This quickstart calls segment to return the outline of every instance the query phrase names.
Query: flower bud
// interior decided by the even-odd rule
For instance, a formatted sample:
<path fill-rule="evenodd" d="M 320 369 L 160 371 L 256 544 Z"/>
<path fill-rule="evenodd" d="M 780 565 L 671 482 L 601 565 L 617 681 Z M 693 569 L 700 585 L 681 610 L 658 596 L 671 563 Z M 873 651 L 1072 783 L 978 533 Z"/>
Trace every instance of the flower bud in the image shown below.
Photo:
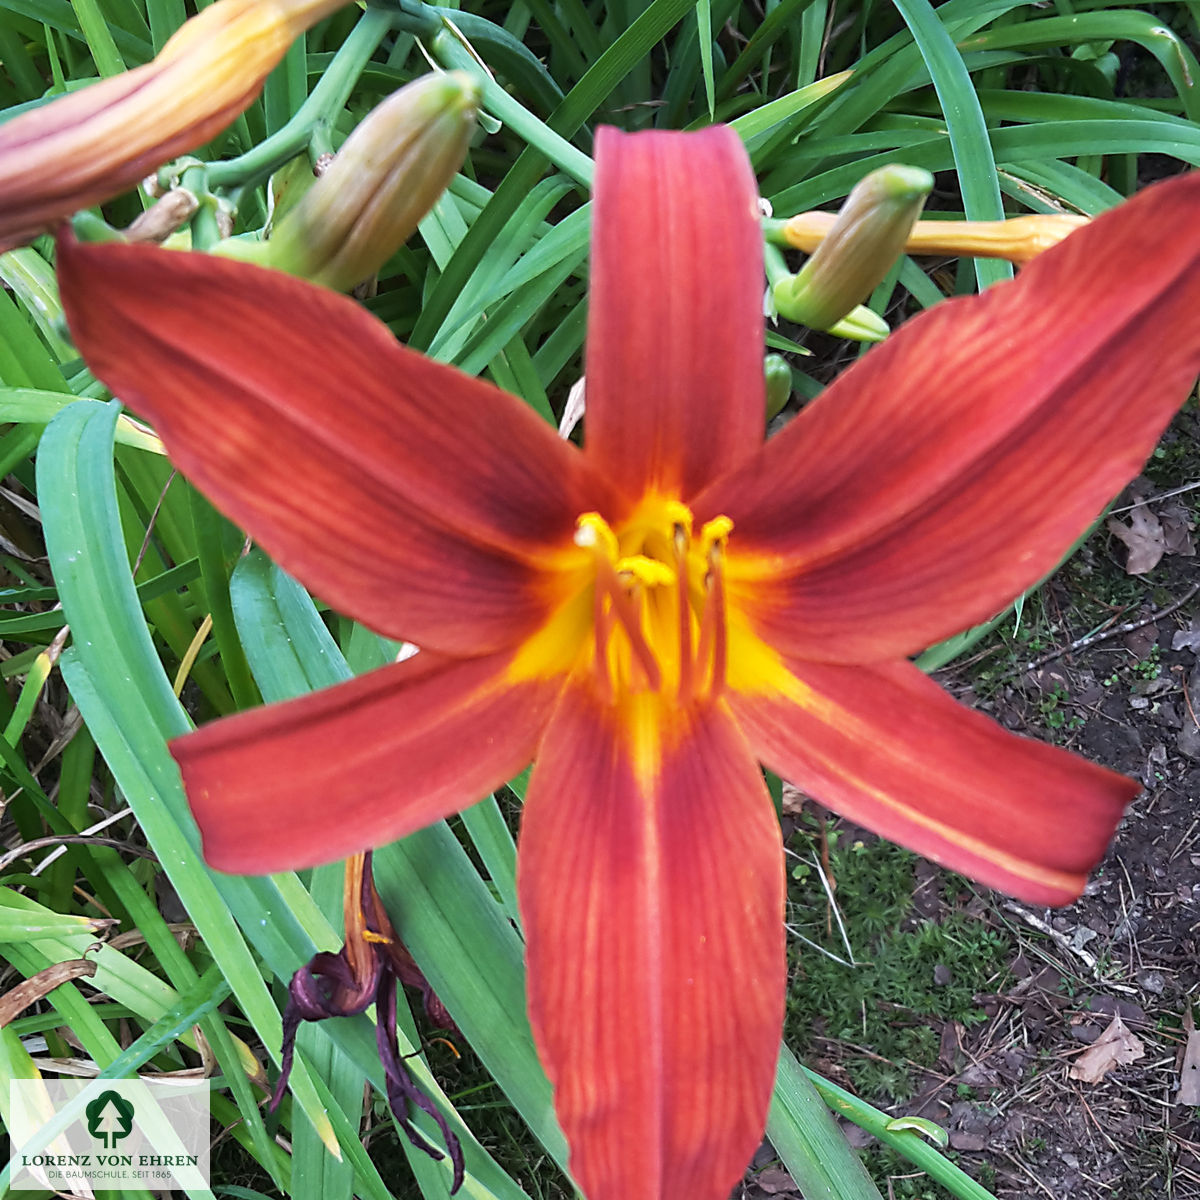
<path fill-rule="evenodd" d="M 1002 258 L 1022 266 L 1088 222 L 1088 217 L 1069 214 L 1031 214 L 998 221 L 917 221 L 903 247 L 906 253 Z M 833 213 L 813 211 L 800 214 L 788 220 L 783 227 L 788 244 L 807 253 L 815 251 L 832 228 L 837 218 Z"/>
<path fill-rule="evenodd" d="M 923 169 L 890 164 L 870 174 L 854 187 L 826 234 L 798 274 L 778 281 L 772 293 L 779 312 L 786 318 L 815 329 L 828 330 L 854 310 L 884 278 L 899 255 L 933 185 L 933 176 Z"/>
<path fill-rule="evenodd" d="M 344 4 L 346 0 L 217 0 L 180 27 L 151 62 L 48 102 L 0 126 L 0 252 L 18 245 L 51 226 L 57 219 L 126 191 L 157 166 L 211 140 L 255 99 L 264 80 L 300 33 Z"/>
<path fill-rule="evenodd" d="M 456 71 L 426 75 L 401 89 L 375 108 L 355 129 L 325 171 L 283 215 L 267 243 L 228 245 L 228 252 L 299 275 L 336 290 L 347 291 L 370 276 L 406 241 L 462 166 L 474 125 L 481 92 L 470 73 Z"/>
<path fill-rule="evenodd" d="M 764 371 L 766 387 L 766 420 L 771 420 L 781 412 L 790 398 L 792 390 L 792 376 L 791 367 L 780 354 L 768 354 L 764 360 Z"/>

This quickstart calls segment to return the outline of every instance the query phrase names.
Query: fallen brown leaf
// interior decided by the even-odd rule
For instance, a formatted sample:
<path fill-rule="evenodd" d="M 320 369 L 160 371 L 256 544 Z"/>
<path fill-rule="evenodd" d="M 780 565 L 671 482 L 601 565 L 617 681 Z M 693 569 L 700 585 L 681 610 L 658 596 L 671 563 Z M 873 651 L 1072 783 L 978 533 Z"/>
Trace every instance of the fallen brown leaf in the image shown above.
<path fill-rule="evenodd" d="M 1099 1083 L 1108 1072 L 1117 1066 L 1129 1064 L 1143 1057 L 1145 1053 L 1144 1045 L 1128 1028 L 1119 1015 L 1114 1015 L 1112 1021 L 1095 1042 L 1074 1062 L 1069 1071 L 1070 1077 L 1087 1083 Z"/>
<path fill-rule="evenodd" d="M 40 1000 L 57 987 L 75 978 L 95 975 L 97 968 L 92 960 L 78 959 L 56 963 L 44 969 L 0 996 L 0 1027 L 5 1026 L 31 1005 Z"/>
<path fill-rule="evenodd" d="M 1163 530 L 1165 549 L 1168 554 L 1189 557 L 1195 556 L 1195 545 L 1191 533 L 1195 525 L 1188 508 L 1176 499 L 1158 510 L 1158 518 Z"/>
<path fill-rule="evenodd" d="M 1148 573 L 1158 564 L 1166 550 L 1166 538 L 1160 522 L 1146 507 L 1138 506 L 1129 511 L 1129 525 L 1115 518 L 1109 518 L 1106 524 L 1107 529 L 1127 547 L 1126 573 L 1132 575 L 1140 575 Z"/>

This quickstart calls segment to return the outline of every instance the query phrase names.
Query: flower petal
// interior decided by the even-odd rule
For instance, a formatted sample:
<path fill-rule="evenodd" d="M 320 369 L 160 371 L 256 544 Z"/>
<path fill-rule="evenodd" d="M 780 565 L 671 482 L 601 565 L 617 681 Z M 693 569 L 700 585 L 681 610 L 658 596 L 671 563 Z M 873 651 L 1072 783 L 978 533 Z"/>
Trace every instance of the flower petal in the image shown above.
<path fill-rule="evenodd" d="M 203 840 L 206 861 L 221 871 L 256 874 L 307 867 L 390 842 L 476 801 L 529 763 L 561 683 L 536 681 L 513 685 L 506 676 L 511 654 L 454 662 L 425 653 L 304 697 L 219 720 L 171 743 Z"/>
<path fill-rule="evenodd" d="M 352 301 L 277 272 L 208 256 L 126 245 L 79 245 L 63 239 L 59 253 L 60 278 L 73 337 L 92 368 L 116 394 L 154 421 L 174 462 L 219 508 L 254 536 L 282 566 L 330 604 L 383 633 L 444 652 L 469 656 L 509 646 L 536 627 L 561 593 L 553 585 L 563 551 L 574 561 L 573 532 L 577 513 L 603 505 L 606 489 L 596 481 L 579 453 L 515 398 L 400 346 L 387 329 Z"/>
<path fill-rule="evenodd" d="M 555 1109 L 572 1149 L 571 1170 L 588 1200 L 724 1200 L 760 1142 L 774 1077 L 783 1010 L 785 974 L 782 859 L 779 829 L 759 771 L 725 709 L 674 709 L 654 695 L 632 699 L 624 720 L 578 685 L 565 692 L 540 749 L 523 819 L 517 881 L 526 936 L 530 1014 L 539 1054 L 556 1089 Z"/>
<path fill-rule="evenodd" d="M 644 132 L 629 136 L 607 126 L 598 132 L 588 329 L 585 444 L 587 456 L 633 498 L 652 490 L 685 499 L 756 447 L 762 437 L 765 415 L 763 367 L 762 250 L 755 181 L 739 138 L 725 126 L 692 133 Z"/>
<path fill-rule="evenodd" d="M 905 661 L 864 668 L 790 662 L 793 684 L 780 694 L 736 694 L 730 698 L 736 715 L 759 758 L 803 791 L 852 820 L 953 869 L 1035 904 L 1066 904 L 1080 895 L 1089 869 L 1101 859 L 1125 806 L 1141 790 L 1136 782 L 1049 745 L 1009 733 L 991 719 L 955 703 L 936 683 Z"/>
<path fill-rule="evenodd" d="M 1040 256 L 1014 282 L 998 285 L 977 298 L 950 301 L 911 321 L 844 375 L 744 466 L 712 487 L 694 506 L 699 521 L 719 511 L 733 519 L 728 568 L 731 601 L 747 609 L 762 635 L 792 653 L 828 662 L 879 661 L 911 653 L 991 615 L 1054 567 L 1094 516 L 1142 466 L 1200 368 L 1200 172 L 1149 189 Z"/>

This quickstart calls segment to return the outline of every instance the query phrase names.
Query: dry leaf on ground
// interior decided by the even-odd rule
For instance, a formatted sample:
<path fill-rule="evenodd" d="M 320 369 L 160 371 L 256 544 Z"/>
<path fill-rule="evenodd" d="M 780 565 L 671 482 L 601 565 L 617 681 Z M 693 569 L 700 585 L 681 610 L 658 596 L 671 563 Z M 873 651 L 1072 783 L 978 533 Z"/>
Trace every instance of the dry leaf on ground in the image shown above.
<path fill-rule="evenodd" d="M 1126 573 L 1132 575 L 1146 574 L 1158 564 L 1166 550 L 1166 538 L 1160 522 L 1147 508 L 1141 506 L 1130 509 L 1128 525 L 1115 518 L 1109 518 L 1105 527 L 1127 547 Z"/>
<path fill-rule="evenodd" d="M 1119 1015 L 1114 1015 L 1112 1021 L 1096 1041 L 1074 1062 L 1069 1071 L 1070 1077 L 1087 1083 L 1099 1083 L 1108 1072 L 1117 1066 L 1131 1063 L 1143 1057 L 1145 1053 L 1144 1045 L 1128 1028 Z"/>
<path fill-rule="evenodd" d="M 1200 1032 L 1195 1028 L 1190 1003 L 1185 1008 L 1184 1028 L 1187 1032 L 1187 1041 L 1180 1067 L 1180 1080 L 1175 1102 L 1182 1105 L 1200 1105 Z"/>

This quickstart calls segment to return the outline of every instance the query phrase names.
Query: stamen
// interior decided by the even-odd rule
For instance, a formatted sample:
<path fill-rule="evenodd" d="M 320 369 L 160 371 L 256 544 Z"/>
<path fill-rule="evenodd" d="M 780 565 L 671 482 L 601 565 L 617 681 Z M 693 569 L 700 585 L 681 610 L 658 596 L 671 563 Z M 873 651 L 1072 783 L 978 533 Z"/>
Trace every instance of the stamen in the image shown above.
<path fill-rule="evenodd" d="M 607 521 L 597 512 L 589 512 L 581 515 L 577 520 L 574 538 L 575 544 L 583 548 L 597 548 L 611 561 L 615 561 L 619 553 L 618 541 Z"/>
<path fill-rule="evenodd" d="M 693 529 L 693 515 L 691 509 L 685 504 L 679 501 L 669 500 L 663 504 L 663 510 L 666 520 L 674 529 L 678 537 L 678 531 L 682 529 L 685 538 L 690 541 Z"/>
<path fill-rule="evenodd" d="M 661 685 L 661 671 L 642 630 L 640 615 L 632 598 L 627 591 L 611 562 L 602 559 L 597 562 L 596 585 L 598 594 L 602 589 L 609 602 L 609 613 L 619 621 L 628 639 L 635 659 L 643 670 L 648 688 L 656 691 Z"/>
<path fill-rule="evenodd" d="M 647 586 L 665 585 L 674 582 L 675 575 L 667 565 L 657 560 L 644 555 L 632 555 L 617 560 L 615 570 L 621 577 L 636 581 Z"/>
<path fill-rule="evenodd" d="M 681 703 L 686 703 L 692 698 L 694 682 L 688 555 L 690 536 L 690 510 L 687 524 L 677 522 L 674 526 L 675 576 L 677 583 L 679 674 L 678 695 Z"/>
<path fill-rule="evenodd" d="M 612 617 L 605 599 L 606 594 L 597 580 L 593 588 L 593 612 L 594 650 L 592 667 L 603 703 L 611 703 L 614 697 L 613 684 L 609 667 L 608 650 L 609 637 L 612 629 Z"/>
<path fill-rule="evenodd" d="M 706 522 L 701 528 L 699 553 L 711 564 L 711 552 L 717 545 L 723 545 L 734 527 L 733 521 L 728 516 L 720 515 Z"/>
<path fill-rule="evenodd" d="M 728 517 L 719 516 L 705 523 L 701 531 L 701 543 L 706 561 L 705 594 L 700 622 L 700 635 L 696 655 L 697 663 L 709 666 L 707 686 L 711 698 L 718 696 L 724 688 L 727 665 L 727 629 L 722 561 L 725 540 L 734 525 Z"/>

